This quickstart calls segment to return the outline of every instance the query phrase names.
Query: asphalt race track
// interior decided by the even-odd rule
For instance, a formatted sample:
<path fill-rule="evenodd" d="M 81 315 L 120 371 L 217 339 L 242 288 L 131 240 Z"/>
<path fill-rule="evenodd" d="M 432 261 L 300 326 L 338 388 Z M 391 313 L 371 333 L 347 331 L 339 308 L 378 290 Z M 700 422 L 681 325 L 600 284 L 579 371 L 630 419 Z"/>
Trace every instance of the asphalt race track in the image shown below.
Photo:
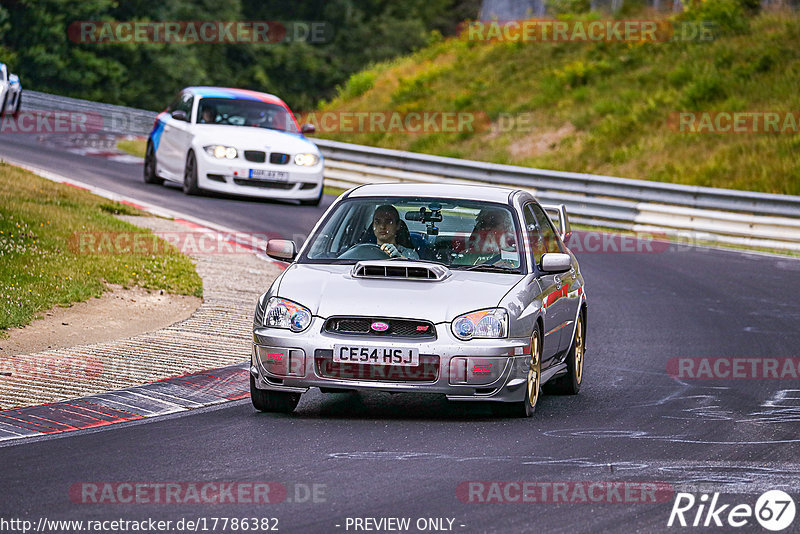
<path fill-rule="evenodd" d="M 439 398 L 396 394 L 306 394 L 292 416 L 260 414 L 244 399 L 212 408 L 0 447 L 0 516 L 33 520 L 156 520 L 205 519 L 206 531 L 222 532 L 221 523 L 212 531 L 211 518 L 277 518 L 279 532 L 356 532 L 354 518 L 411 518 L 409 531 L 502 532 L 767 532 L 752 517 L 745 527 L 666 527 L 677 492 L 719 494 L 719 503 L 730 505 L 721 518 L 736 504 L 755 505 L 759 494 L 781 488 L 797 500 L 800 495 L 800 379 L 787 375 L 782 378 L 703 379 L 673 378 L 677 358 L 797 358 L 800 340 L 800 260 L 674 245 L 640 253 L 608 251 L 578 253 L 589 301 L 588 344 L 583 389 L 577 397 L 542 396 L 532 419 L 496 419 L 485 406 L 450 404 Z M 141 165 L 76 154 L 51 139 L 30 135 L 7 135 L 0 140 L 0 155 L 139 199 L 201 217 L 246 232 L 272 232 L 290 236 L 307 233 L 332 199 L 327 197 L 320 208 L 216 197 L 187 197 L 178 189 L 143 184 Z M 277 502 L 254 504 L 139 503 L 90 504 L 75 488 L 122 483 L 278 483 Z M 571 490 L 566 498 L 544 498 L 545 502 L 495 502 L 515 499 L 514 486 L 490 482 L 529 481 L 551 489 L 559 482 L 622 482 L 621 500 L 611 493 L 596 503 Z M 652 502 L 637 497 L 637 483 L 661 483 L 667 490 Z M 785 531 L 800 531 L 800 517 Z M 686 513 L 687 522 L 695 520 L 696 506 Z M 507 489 L 499 500 L 490 487 Z M 444 518 L 440 526 L 427 518 Z"/>

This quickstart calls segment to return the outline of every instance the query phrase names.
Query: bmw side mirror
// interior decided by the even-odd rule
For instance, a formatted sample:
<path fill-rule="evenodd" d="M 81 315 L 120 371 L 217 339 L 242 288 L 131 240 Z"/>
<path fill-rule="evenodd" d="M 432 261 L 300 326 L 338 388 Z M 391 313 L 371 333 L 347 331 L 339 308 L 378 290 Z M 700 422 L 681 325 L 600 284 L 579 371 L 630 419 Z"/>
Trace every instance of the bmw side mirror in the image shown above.
<path fill-rule="evenodd" d="M 292 240 L 272 239 L 267 242 L 266 249 L 266 254 L 271 258 L 280 261 L 290 262 L 294 260 L 297 253 L 295 244 Z"/>
<path fill-rule="evenodd" d="M 181 110 L 175 110 L 171 112 L 171 117 L 174 119 L 182 121 L 188 121 L 188 117 L 185 111 Z"/>
<path fill-rule="evenodd" d="M 569 254 L 559 253 L 547 253 L 542 256 L 540 264 L 540 268 L 543 272 L 550 273 L 559 273 L 569 271 L 571 268 L 571 257 Z"/>
<path fill-rule="evenodd" d="M 311 134 L 315 133 L 316 129 L 314 125 L 309 123 L 308 123 L 301 125 L 301 133 L 306 134 Z"/>

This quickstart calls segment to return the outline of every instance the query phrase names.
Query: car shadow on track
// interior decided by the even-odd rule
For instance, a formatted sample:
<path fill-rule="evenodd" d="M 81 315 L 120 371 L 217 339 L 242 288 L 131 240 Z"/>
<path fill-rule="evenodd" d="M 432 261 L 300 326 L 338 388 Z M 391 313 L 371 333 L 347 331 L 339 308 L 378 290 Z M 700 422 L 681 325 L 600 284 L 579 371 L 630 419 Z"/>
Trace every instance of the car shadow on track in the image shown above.
<path fill-rule="evenodd" d="M 493 402 L 459 402 L 449 401 L 442 395 L 426 393 L 398 393 L 345 391 L 341 393 L 321 393 L 312 391 L 305 394 L 293 414 L 284 417 L 307 420 L 317 419 L 350 420 L 384 420 L 388 419 L 414 421 L 436 420 L 481 421 L 512 419 L 505 416 L 497 415 L 493 409 Z M 546 397 L 539 398 L 539 404 L 532 418 L 541 417 L 548 409 Z M 277 414 L 262 414 L 269 417 Z"/>

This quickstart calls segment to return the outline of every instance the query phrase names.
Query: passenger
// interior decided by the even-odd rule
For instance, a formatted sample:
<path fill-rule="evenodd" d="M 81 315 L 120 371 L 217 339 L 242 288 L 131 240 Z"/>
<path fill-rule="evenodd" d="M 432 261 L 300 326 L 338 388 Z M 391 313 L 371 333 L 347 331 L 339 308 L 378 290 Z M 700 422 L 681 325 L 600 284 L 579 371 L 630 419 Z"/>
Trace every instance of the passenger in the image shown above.
<path fill-rule="evenodd" d="M 413 247 L 407 225 L 400 218 L 397 210 L 393 205 L 380 205 L 374 212 L 372 225 L 373 231 L 377 241 L 377 245 L 387 254 L 391 257 L 403 257 L 409 259 L 419 259 L 419 255 Z"/>
<path fill-rule="evenodd" d="M 476 223 L 469 238 L 468 247 L 469 252 L 479 254 L 475 264 L 486 262 L 502 267 L 517 267 L 519 259 L 513 227 L 508 212 L 502 209 L 487 208 L 480 211 L 476 219 Z"/>

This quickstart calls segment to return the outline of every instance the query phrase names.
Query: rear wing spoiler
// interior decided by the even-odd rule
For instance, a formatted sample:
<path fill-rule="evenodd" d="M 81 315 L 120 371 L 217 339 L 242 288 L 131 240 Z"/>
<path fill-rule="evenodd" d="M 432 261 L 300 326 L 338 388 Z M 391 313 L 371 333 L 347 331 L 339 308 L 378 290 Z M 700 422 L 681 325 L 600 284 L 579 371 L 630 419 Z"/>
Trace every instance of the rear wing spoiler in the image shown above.
<path fill-rule="evenodd" d="M 556 228 L 562 240 L 566 241 L 569 237 L 571 233 L 571 229 L 565 204 L 543 204 L 541 205 Z"/>

